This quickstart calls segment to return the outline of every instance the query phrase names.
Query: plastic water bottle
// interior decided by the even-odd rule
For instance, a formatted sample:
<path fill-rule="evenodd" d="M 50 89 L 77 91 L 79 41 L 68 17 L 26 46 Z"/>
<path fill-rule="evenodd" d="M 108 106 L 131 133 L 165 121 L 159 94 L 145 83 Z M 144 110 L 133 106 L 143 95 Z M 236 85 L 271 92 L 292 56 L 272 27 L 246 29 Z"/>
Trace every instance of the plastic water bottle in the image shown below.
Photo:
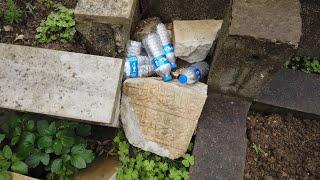
<path fill-rule="evenodd" d="M 151 65 L 149 57 L 145 56 L 132 56 L 128 58 L 126 58 L 126 59 L 124 71 L 125 71 L 125 77 L 128 78 L 147 77 L 153 74 L 154 72 Z"/>
<path fill-rule="evenodd" d="M 172 43 L 170 39 L 170 36 L 164 24 L 163 23 L 159 23 L 161 24 L 158 24 L 156 30 L 158 35 L 159 35 L 161 42 L 161 44 L 166 56 L 171 64 L 172 68 L 173 69 L 177 68 L 176 60 L 175 57 L 174 52 L 174 48 Z"/>
<path fill-rule="evenodd" d="M 205 62 L 198 62 L 183 70 L 179 76 L 178 80 L 180 84 L 184 85 L 187 84 L 193 84 L 197 82 L 208 74 L 209 70 L 209 65 Z"/>
<path fill-rule="evenodd" d="M 162 48 L 160 40 L 159 35 L 155 33 L 152 33 L 144 37 L 143 42 L 143 44 L 147 52 L 147 53 L 151 60 L 151 63 L 155 72 L 160 76 L 162 77 L 164 81 L 170 81 L 172 80 L 171 71 L 171 65 L 166 56 Z"/>
<path fill-rule="evenodd" d="M 142 44 L 143 43 L 139 42 L 130 40 L 127 42 L 126 49 L 126 53 L 127 57 L 135 56 L 139 56 L 141 54 Z"/>

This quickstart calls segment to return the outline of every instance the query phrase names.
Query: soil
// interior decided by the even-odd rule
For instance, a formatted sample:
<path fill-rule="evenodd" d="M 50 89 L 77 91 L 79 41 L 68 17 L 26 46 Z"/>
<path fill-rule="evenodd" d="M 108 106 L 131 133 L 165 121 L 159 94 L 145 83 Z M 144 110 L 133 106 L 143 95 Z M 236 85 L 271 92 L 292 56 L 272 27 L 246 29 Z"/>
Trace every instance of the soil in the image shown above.
<path fill-rule="evenodd" d="M 301 119 L 289 114 L 284 116 L 276 115 L 262 115 L 258 113 L 251 113 L 247 119 L 247 135 L 248 141 L 246 158 L 245 179 L 320 179 L 320 120 Z M 258 154 L 253 147 L 254 144 L 261 149 Z"/>
<path fill-rule="evenodd" d="M 79 40 L 79 35 L 76 35 L 74 43 L 64 43 L 57 41 L 46 44 L 39 43 L 35 37 L 36 33 L 36 29 L 40 24 L 42 20 L 45 20 L 49 13 L 55 10 L 51 8 L 48 8 L 44 5 L 40 3 L 40 0 L 14 0 L 17 6 L 18 6 L 24 11 L 23 20 L 19 25 L 13 25 L 13 30 L 8 32 L 4 31 L 3 27 L 7 25 L 0 21 L 0 29 L 3 29 L 0 32 L 0 43 L 4 43 L 22 45 L 37 47 L 50 49 L 61 50 L 72 52 L 84 53 L 88 53 L 84 47 Z M 60 2 L 65 6 L 69 8 L 75 8 L 77 0 L 56 0 L 53 2 Z M 6 9 L 5 0 L 0 2 L 0 10 Z M 15 40 L 18 35 L 24 35 L 23 40 Z M 34 8 L 31 12 L 30 7 Z"/>

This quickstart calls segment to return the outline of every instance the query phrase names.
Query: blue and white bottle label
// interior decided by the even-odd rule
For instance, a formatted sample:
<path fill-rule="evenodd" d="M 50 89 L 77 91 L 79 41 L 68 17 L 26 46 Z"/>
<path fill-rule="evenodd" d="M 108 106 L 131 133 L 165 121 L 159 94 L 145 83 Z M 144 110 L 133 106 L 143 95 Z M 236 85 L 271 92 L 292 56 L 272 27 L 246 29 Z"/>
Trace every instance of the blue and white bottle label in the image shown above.
<path fill-rule="evenodd" d="M 154 70 L 160 67 L 161 66 L 169 63 L 165 55 L 160 55 L 160 56 L 153 58 L 153 60 L 151 62 Z"/>
<path fill-rule="evenodd" d="M 172 43 L 170 43 L 168 44 L 163 46 L 163 51 L 164 49 L 165 54 L 170 54 L 174 53 L 174 48 Z"/>
<path fill-rule="evenodd" d="M 137 57 L 133 56 L 131 57 L 128 58 L 128 59 L 130 66 L 130 76 L 131 78 L 138 77 L 139 75 L 139 66 Z"/>
<path fill-rule="evenodd" d="M 192 66 L 191 66 L 193 70 L 197 77 L 197 80 L 200 80 L 202 76 L 201 71 L 199 68 Z"/>

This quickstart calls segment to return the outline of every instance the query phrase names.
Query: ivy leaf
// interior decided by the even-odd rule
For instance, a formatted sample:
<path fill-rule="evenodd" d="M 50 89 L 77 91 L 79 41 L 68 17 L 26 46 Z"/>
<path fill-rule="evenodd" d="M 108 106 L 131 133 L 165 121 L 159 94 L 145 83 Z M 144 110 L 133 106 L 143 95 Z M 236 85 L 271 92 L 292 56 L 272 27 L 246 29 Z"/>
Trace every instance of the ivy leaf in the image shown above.
<path fill-rule="evenodd" d="M 7 136 L 4 134 L 0 134 L 0 145 L 5 138 Z"/>
<path fill-rule="evenodd" d="M 10 147 L 7 145 L 5 145 L 2 152 L 3 152 L 3 156 L 7 159 L 11 159 L 12 155 L 12 151 Z"/>
<path fill-rule="evenodd" d="M 55 159 L 52 163 L 51 167 L 51 171 L 54 173 L 59 174 L 60 170 L 61 172 L 63 162 L 62 159 Z"/>
<path fill-rule="evenodd" d="M 38 146 L 41 150 L 42 149 L 48 148 L 52 146 L 52 137 L 50 136 L 45 136 L 41 137 L 38 141 Z"/>
<path fill-rule="evenodd" d="M 79 155 L 73 155 L 71 158 L 71 164 L 75 167 L 79 169 L 83 169 L 86 168 L 86 163 L 84 159 Z"/>
<path fill-rule="evenodd" d="M 11 167 L 11 170 L 14 172 L 21 174 L 27 174 L 28 172 L 28 167 L 26 163 L 25 165 L 25 163 L 21 161 L 16 161 L 18 162 L 13 163 Z"/>
<path fill-rule="evenodd" d="M 11 176 L 6 172 L 2 171 L 0 171 L 0 179 L 3 180 L 11 180 Z"/>

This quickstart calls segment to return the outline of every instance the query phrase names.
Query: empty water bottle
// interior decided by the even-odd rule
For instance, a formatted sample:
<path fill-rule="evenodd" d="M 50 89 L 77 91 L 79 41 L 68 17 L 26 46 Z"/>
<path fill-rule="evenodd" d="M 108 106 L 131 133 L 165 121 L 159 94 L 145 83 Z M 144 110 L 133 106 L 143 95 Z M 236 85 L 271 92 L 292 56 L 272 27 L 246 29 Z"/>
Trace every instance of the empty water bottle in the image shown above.
<path fill-rule="evenodd" d="M 147 53 L 151 60 L 151 63 L 155 72 L 160 76 L 162 77 L 164 81 L 170 81 L 172 80 L 171 71 L 171 65 L 167 59 L 165 54 L 162 48 L 160 40 L 159 35 L 155 33 L 152 33 L 144 37 L 143 42 L 143 44 L 147 52 Z"/>
<path fill-rule="evenodd" d="M 139 56 L 141 54 L 142 44 L 143 43 L 139 42 L 130 40 L 127 42 L 126 49 L 126 53 L 127 57 L 135 56 Z"/>
<path fill-rule="evenodd" d="M 166 55 L 166 56 L 171 64 L 172 68 L 173 69 L 177 68 L 176 60 L 175 57 L 174 52 L 174 48 L 172 43 L 170 39 L 170 36 L 164 24 L 163 23 L 159 23 L 161 24 L 158 24 L 156 29 L 158 34 L 160 38 L 162 47 Z"/>
<path fill-rule="evenodd" d="M 126 78 L 132 78 L 143 77 L 147 77 L 153 74 L 154 70 L 153 72 L 152 66 L 150 62 L 149 57 L 145 56 L 132 56 L 128 58 L 126 58 L 125 67 L 124 69 Z"/>
<path fill-rule="evenodd" d="M 180 84 L 184 85 L 187 84 L 193 84 L 197 82 L 208 74 L 209 69 L 209 65 L 205 62 L 198 62 L 183 70 L 179 76 L 178 80 Z"/>

